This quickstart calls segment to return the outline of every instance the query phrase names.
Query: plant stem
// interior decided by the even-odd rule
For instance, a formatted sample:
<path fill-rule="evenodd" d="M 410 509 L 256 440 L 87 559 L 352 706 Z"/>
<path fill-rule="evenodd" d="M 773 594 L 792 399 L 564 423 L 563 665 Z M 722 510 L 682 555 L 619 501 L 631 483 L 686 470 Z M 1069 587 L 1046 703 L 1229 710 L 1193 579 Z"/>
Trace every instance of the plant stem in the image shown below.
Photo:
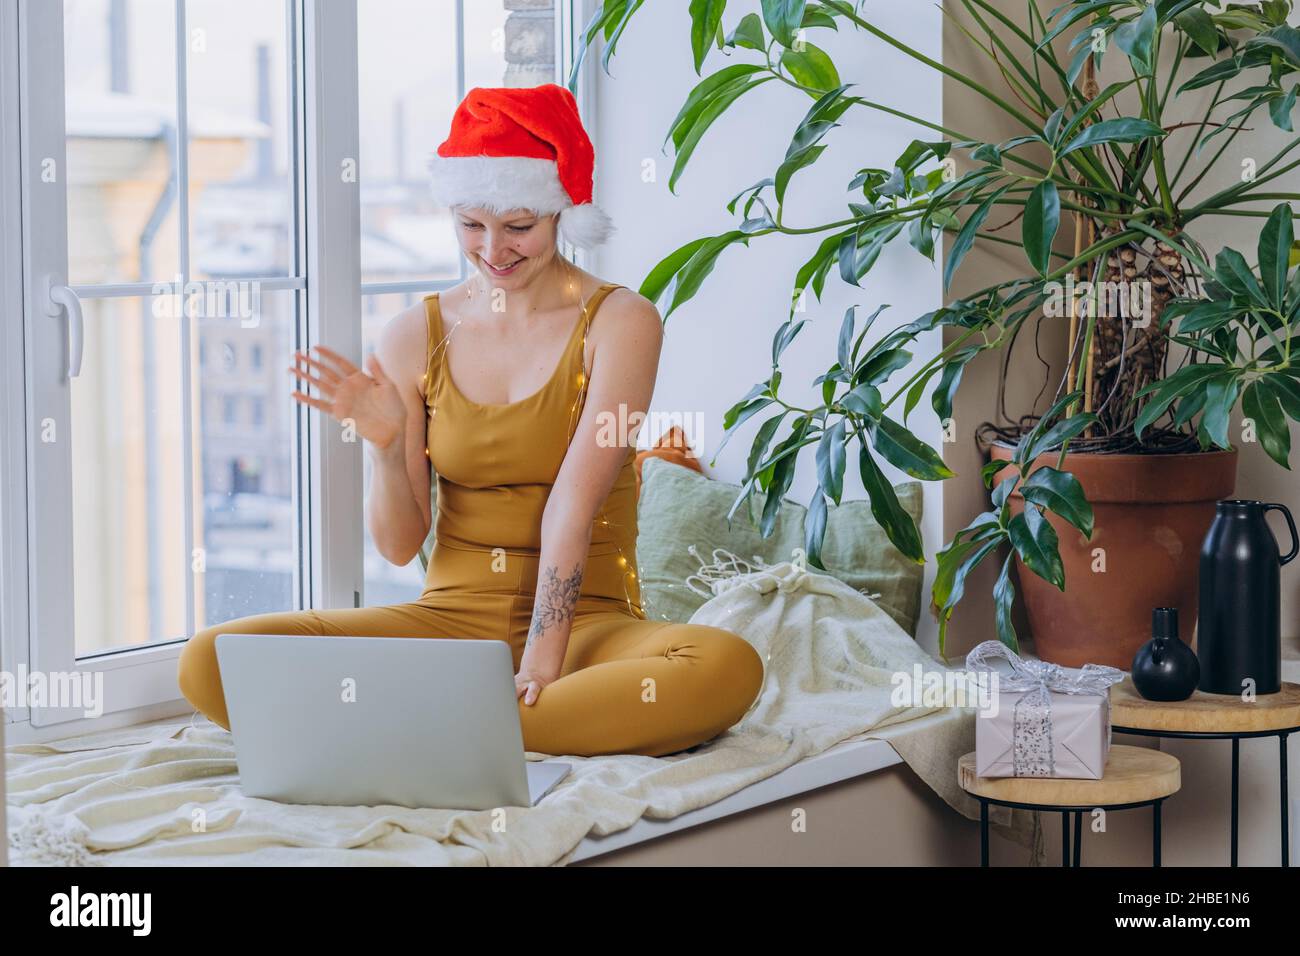
<path fill-rule="evenodd" d="M 825 6 L 835 9 L 843 16 L 863 29 L 909 56 L 976 92 L 1035 132 L 1039 132 L 1039 125 L 1031 118 L 987 88 L 945 65 L 908 46 L 889 34 L 858 16 L 854 8 L 838 0 L 825 0 Z"/>
<path fill-rule="evenodd" d="M 953 351 L 973 335 L 981 330 L 977 328 L 968 328 L 959 338 L 943 347 L 939 353 L 925 362 L 920 369 L 907 380 L 882 406 L 882 410 L 888 408 L 898 397 L 906 392 L 927 370 L 944 359 L 949 352 Z"/>

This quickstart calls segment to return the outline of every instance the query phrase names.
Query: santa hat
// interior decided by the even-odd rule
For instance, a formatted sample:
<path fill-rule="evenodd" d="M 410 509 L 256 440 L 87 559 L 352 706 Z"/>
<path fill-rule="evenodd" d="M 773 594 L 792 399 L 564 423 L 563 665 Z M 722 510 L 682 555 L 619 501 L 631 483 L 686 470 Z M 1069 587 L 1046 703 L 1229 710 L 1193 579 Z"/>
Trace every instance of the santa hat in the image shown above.
<path fill-rule="evenodd" d="M 575 99 L 569 89 L 550 83 L 534 87 L 472 88 L 454 112 L 449 136 L 428 159 L 434 197 L 443 205 L 483 208 L 498 216 L 512 209 L 526 208 L 543 215 L 559 212 L 559 231 L 564 238 L 579 248 L 590 248 L 603 242 L 615 232 L 611 219 L 592 202 L 594 149 L 580 119 Z"/>

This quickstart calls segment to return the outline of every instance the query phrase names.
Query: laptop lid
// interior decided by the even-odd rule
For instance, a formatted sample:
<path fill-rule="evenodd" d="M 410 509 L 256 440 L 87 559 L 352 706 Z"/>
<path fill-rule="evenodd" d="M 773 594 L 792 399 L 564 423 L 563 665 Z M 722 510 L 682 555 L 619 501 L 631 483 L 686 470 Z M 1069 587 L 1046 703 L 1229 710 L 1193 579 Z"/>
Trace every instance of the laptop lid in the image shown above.
<path fill-rule="evenodd" d="M 288 803 L 481 809 L 532 804 L 519 721 L 510 648 L 502 640 L 221 634 L 215 644 L 244 793 Z M 553 770 L 544 772 L 544 792 L 558 782 Z"/>

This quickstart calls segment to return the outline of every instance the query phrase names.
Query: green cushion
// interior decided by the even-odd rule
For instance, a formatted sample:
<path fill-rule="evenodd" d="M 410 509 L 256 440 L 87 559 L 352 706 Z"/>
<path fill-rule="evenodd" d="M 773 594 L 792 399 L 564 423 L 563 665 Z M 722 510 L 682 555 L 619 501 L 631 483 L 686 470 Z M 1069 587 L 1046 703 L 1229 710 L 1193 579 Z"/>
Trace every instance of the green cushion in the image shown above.
<path fill-rule="evenodd" d="M 714 548 L 722 548 L 749 562 L 755 554 L 767 565 L 791 560 L 795 548 L 804 548 L 806 507 L 786 498 L 769 538 L 761 538 L 757 521 L 751 522 L 742 505 L 727 525 L 726 516 L 741 489 L 739 485 L 724 483 L 658 457 L 644 460 L 638 510 L 637 550 L 643 606 L 649 618 L 686 622 L 708 598 L 687 588 L 684 580 L 701 566 L 687 548 L 692 544 L 703 561 L 712 563 Z M 831 575 L 868 595 L 880 593 L 871 599 L 914 637 L 921 604 L 923 566 L 908 559 L 892 544 L 871 513 L 869 502 L 862 500 L 829 505 L 821 559 Z M 910 481 L 894 486 L 901 505 L 919 525 L 922 508 L 921 482 Z M 763 498 L 757 491 L 751 499 L 756 516 Z"/>

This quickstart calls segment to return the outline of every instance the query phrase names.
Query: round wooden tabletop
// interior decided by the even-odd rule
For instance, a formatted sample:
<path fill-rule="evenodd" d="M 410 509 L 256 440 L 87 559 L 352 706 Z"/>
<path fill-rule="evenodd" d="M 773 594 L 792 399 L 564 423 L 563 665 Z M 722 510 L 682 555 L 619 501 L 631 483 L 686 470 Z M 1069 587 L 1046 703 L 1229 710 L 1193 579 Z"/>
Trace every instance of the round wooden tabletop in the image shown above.
<path fill-rule="evenodd" d="M 1111 726 L 1138 730 L 1165 731 L 1188 733 L 1242 733 L 1274 731 L 1300 727 L 1300 684 L 1284 682 L 1279 693 L 1258 696 L 1252 701 L 1243 701 L 1239 695 L 1219 695 L 1196 690 L 1188 699 L 1172 702 L 1151 701 L 1141 697 L 1128 676 L 1122 683 L 1112 685 L 1110 692 Z"/>
<path fill-rule="evenodd" d="M 970 794 L 996 800 L 1052 807 L 1100 807 L 1142 802 L 1167 797 L 1178 791 L 1181 785 L 1180 764 L 1176 757 L 1154 749 L 1124 745 L 1112 745 L 1109 749 L 1103 777 L 1099 779 L 1032 777 L 981 777 L 976 775 L 975 752 L 968 753 L 959 759 L 959 785 Z"/>

